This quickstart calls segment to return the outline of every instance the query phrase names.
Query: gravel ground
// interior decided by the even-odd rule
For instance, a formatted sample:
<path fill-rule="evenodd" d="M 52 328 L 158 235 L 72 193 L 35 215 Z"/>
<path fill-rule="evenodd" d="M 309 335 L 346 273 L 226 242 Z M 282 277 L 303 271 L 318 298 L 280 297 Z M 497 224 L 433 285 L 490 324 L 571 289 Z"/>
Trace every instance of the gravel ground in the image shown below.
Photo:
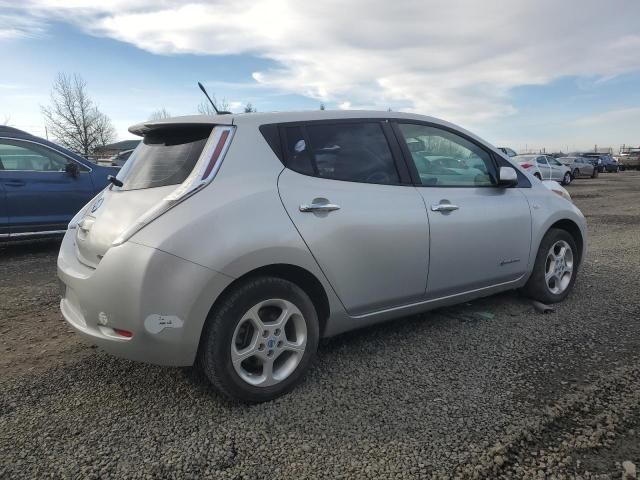
<path fill-rule="evenodd" d="M 568 189 L 589 220 L 589 252 L 572 295 L 552 313 L 541 315 L 513 292 L 347 334 L 322 342 L 315 366 L 297 390 L 273 402 L 252 406 L 233 404 L 216 395 L 194 370 L 161 368 L 117 359 L 84 345 L 65 326 L 58 311 L 59 287 L 54 273 L 58 241 L 0 246 L 0 478 L 199 478 L 234 479 L 312 478 L 621 478 L 625 460 L 640 464 L 640 172 L 625 172 L 576 181 Z"/>

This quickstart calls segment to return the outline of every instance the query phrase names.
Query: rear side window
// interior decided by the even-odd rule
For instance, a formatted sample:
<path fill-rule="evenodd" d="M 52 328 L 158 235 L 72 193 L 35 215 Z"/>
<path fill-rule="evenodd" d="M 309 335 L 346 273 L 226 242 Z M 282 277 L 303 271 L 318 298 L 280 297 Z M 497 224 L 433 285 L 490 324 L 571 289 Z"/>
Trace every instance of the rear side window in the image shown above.
<path fill-rule="evenodd" d="M 191 172 L 196 164 L 212 131 L 213 126 L 204 127 L 175 127 L 158 130 L 148 133 L 133 152 L 117 176 L 124 183 L 120 190 L 135 190 L 181 184 Z"/>
<path fill-rule="evenodd" d="M 330 179 L 364 183 L 389 184 L 399 184 L 400 180 L 389 145 L 380 124 L 376 122 L 361 122 L 363 123 L 309 124 L 304 127 L 287 127 L 285 130 L 287 161 L 288 168 L 304 174 Z"/>

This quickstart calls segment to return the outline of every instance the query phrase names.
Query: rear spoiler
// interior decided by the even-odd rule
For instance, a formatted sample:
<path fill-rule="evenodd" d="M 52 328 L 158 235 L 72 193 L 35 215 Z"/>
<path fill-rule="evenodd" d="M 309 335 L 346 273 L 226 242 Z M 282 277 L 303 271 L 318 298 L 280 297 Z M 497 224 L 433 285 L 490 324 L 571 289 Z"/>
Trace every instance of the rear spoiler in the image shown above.
<path fill-rule="evenodd" d="M 128 131 L 134 135 L 143 136 L 152 131 L 166 128 L 185 127 L 193 126 L 194 127 L 209 126 L 214 127 L 220 125 L 233 126 L 233 115 L 214 115 L 208 116 L 200 115 L 195 116 L 177 117 L 154 121 L 149 121 L 137 124 L 129 127 Z"/>

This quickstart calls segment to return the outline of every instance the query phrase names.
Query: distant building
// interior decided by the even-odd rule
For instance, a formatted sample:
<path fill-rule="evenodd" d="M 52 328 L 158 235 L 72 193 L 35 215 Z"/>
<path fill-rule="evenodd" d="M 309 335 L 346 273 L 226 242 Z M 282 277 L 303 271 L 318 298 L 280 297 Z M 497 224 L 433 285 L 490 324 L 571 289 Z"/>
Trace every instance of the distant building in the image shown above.
<path fill-rule="evenodd" d="M 118 153 L 136 148 L 140 141 L 141 140 L 125 140 L 109 144 L 96 148 L 93 153 L 93 157 L 98 158 L 108 158 L 118 154 Z"/>

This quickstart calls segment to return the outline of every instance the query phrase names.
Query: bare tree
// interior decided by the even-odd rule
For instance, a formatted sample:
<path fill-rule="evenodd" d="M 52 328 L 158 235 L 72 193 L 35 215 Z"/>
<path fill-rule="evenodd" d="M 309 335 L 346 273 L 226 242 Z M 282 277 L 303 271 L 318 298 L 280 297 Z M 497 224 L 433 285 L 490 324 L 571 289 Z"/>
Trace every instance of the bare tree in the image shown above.
<path fill-rule="evenodd" d="M 198 105 L 197 109 L 200 114 L 205 115 L 216 115 L 215 111 L 211 104 L 207 101 L 203 101 Z M 211 95 L 212 100 L 220 112 L 221 111 L 229 111 L 230 107 L 229 103 L 226 98 L 222 98 L 222 99 L 219 103 L 215 96 L 216 95 Z"/>
<path fill-rule="evenodd" d="M 58 142 L 71 150 L 81 154 L 87 157 L 97 147 L 102 146 L 115 140 L 116 132 L 109 118 L 101 112 L 88 95 L 85 81 L 78 75 L 70 76 L 60 72 L 53 83 L 51 94 L 51 104 L 47 107 L 41 107 L 45 119 L 45 123 L 48 130 Z"/>
<path fill-rule="evenodd" d="M 257 109 L 250 103 L 252 102 L 248 102 L 245 106 L 244 109 L 244 113 L 252 113 L 257 112 Z"/>
<path fill-rule="evenodd" d="M 149 120 L 160 120 L 164 119 L 169 118 L 171 117 L 170 113 L 163 107 L 162 109 L 152 112 L 150 116 L 149 115 Z"/>

